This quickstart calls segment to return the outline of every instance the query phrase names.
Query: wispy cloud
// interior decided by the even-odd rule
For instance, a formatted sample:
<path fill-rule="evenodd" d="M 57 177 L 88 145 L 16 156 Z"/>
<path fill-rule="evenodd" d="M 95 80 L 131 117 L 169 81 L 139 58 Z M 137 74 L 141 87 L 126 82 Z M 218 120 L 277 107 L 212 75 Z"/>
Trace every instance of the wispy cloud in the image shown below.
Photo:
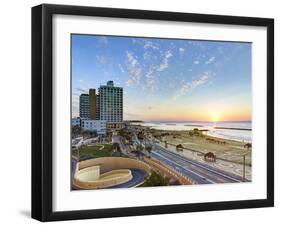
<path fill-rule="evenodd" d="M 101 56 L 97 55 L 96 58 L 98 61 L 98 62 L 103 64 L 108 62 L 109 60 L 110 59 L 104 56 Z"/>
<path fill-rule="evenodd" d="M 193 60 L 193 64 L 198 65 L 200 63 L 199 60 L 195 60 L 194 62 Z"/>
<path fill-rule="evenodd" d="M 155 77 L 150 77 L 152 78 L 148 78 L 147 77 L 146 82 L 145 86 L 146 84 L 146 89 L 148 89 L 148 91 L 153 92 L 157 90 L 158 88 L 157 83 Z"/>
<path fill-rule="evenodd" d="M 183 56 L 185 52 L 185 48 L 180 47 L 178 50 L 179 50 L 179 55 L 182 57 Z"/>
<path fill-rule="evenodd" d="M 145 41 L 144 44 L 144 49 L 149 49 L 158 50 L 159 49 L 158 45 L 154 43 L 151 41 Z"/>
<path fill-rule="evenodd" d="M 159 66 L 157 70 L 158 71 L 162 71 L 166 69 L 167 67 L 168 69 L 169 63 L 169 57 L 170 59 L 173 55 L 171 50 L 168 50 L 164 56 L 162 62 Z"/>
<path fill-rule="evenodd" d="M 213 56 L 209 58 L 205 63 L 206 64 L 210 64 L 214 62 L 216 57 Z"/>
<path fill-rule="evenodd" d="M 127 67 L 130 77 L 130 79 L 126 82 L 128 86 L 133 85 L 131 84 L 139 83 L 139 81 L 141 77 L 141 66 L 137 59 L 136 58 L 133 54 L 132 52 L 127 52 Z"/>
<path fill-rule="evenodd" d="M 76 90 L 79 92 L 84 93 L 88 93 L 88 90 L 90 90 L 84 87 L 78 87 Z"/>
<path fill-rule="evenodd" d="M 125 73 L 125 71 L 122 65 L 121 65 L 119 62 L 118 67 L 122 73 Z"/>
<path fill-rule="evenodd" d="M 146 60 L 150 60 L 152 57 L 152 53 L 149 51 L 145 51 L 143 55 L 143 59 Z"/>
<path fill-rule="evenodd" d="M 175 100 L 183 96 L 189 92 L 200 86 L 204 84 L 209 80 L 210 76 L 210 72 L 202 72 L 204 73 L 200 74 L 198 79 L 195 79 L 191 81 L 187 82 L 185 82 L 177 92 L 175 96 L 172 98 Z"/>

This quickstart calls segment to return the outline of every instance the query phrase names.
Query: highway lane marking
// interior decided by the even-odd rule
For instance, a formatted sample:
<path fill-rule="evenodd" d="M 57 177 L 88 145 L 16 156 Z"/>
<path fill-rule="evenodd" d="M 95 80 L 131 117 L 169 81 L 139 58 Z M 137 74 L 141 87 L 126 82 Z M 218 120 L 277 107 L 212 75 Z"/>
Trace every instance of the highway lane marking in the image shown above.
<path fill-rule="evenodd" d="M 155 146 L 158 146 L 161 150 L 159 151 L 162 151 L 172 155 L 176 156 L 180 158 L 184 161 L 190 162 L 189 163 L 205 169 L 216 174 L 229 179 L 236 182 L 241 182 L 240 180 L 233 178 L 227 175 L 221 173 L 209 168 L 197 163 L 192 161 L 177 154 L 171 152 L 158 145 Z"/>
<path fill-rule="evenodd" d="M 177 167 L 181 168 L 186 171 L 192 174 L 194 174 L 200 178 L 200 180 L 207 181 L 211 183 L 216 183 L 216 182 L 206 178 L 199 174 L 195 172 L 190 170 L 183 167 L 177 163 L 173 162 L 171 162 L 171 160 L 164 156 L 158 153 L 153 152 L 152 154 L 160 156 L 160 158 L 162 158 L 173 164 L 179 166 Z"/>
<path fill-rule="evenodd" d="M 222 181 L 218 178 L 216 178 L 214 179 L 218 181 L 213 181 L 215 180 L 208 178 L 207 180 L 207 177 L 214 177 L 214 175 L 210 174 L 207 173 L 209 172 L 202 172 L 202 169 L 198 168 L 199 167 L 195 168 L 194 167 L 192 164 L 184 162 L 184 164 L 188 164 L 192 166 L 190 169 L 190 167 L 185 165 L 186 166 L 183 166 L 178 163 L 172 162 L 174 164 L 179 165 L 179 166 L 187 171 L 189 171 L 197 175 L 197 176 L 199 175 L 200 177 L 205 179 L 212 183 L 219 183 L 219 181 Z M 167 157 L 164 157 L 162 154 L 163 158 L 170 160 L 168 161 L 170 161 L 172 160 Z M 159 153 L 155 153 L 153 154 L 158 154 L 159 156 Z M 178 161 L 174 159 L 173 159 L 173 161 Z M 183 162 L 182 159 L 181 161 Z M 176 168 L 178 168 L 177 166 Z M 200 171 L 201 169 L 201 173 Z"/>
<path fill-rule="evenodd" d="M 175 156 L 181 159 L 182 161 L 187 162 L 190 164 L 194 165 L 198 167 L 206 170 L 227 179 L 233 182 L 233 181 L 236 182 L 241 182 L 241 180 L 239 180 L 224 174 L 216 171 L 207 167 L 192 161 L 177 154 L 167 150 L 163 147 L 158 144 L 153 144 L 153 146 L 159 147 L 160 151 L 165 152 L 168 154 Z M 136 135 L 135 136 L 136 138 Z"/>
<path fill-rule="evenodd" d="M 161 149 L 160 150 L 160 151 L 165 152 L 169 155 L 175 156 L 179 158 L 183 161 L 196 166 L 200 168 L 204 169 L 215 174 L 232 181 L 237 182 L 241 182 L 241 180 L 239 180 L 224 174 L 216 171 L 205 166 L 192 161 L 177 154 L 167 150 L 163 147 L 157 144 L 152 144 L 155 146 Z M 183 166 L 180 166 L 184 169 L 186 169 L 182 167 Z M 193 172 L 192 170 L 191 172 Z"/>
<path fill-rule="evenodd" d="M 174 153 L 172 153 L 168 151 L 166 150 L 161 150 L 159 151 L 165 152 L 167 153 L 167 154 L 171 154 L 172 155 L 177 156 L 183 160 L 181 161 L 185 161 L 196 166 L 200 167 L 209 171 L 213 173 L 221 176 L 230 180 L 237 182 L 242 182 L 239 180 L 224 174 L 216 171 L 203 165 L 199 164 L 181 156 Z"/>
<path fill-rule="evenodd" d="M 217 182 L 215 183 L 225 182 L 225 183 L 229 181 L 224 178 L 222 178 L 218 175 L 208 171 L 203 168 L 199 167 L 181 159 L 179 158 L 178 160 L 175 156 L 171 155 L 169 157 L 169 154 L 164 152 L 161 154 L 172 160 L 178 162 L 176 163 L 181 164 L 182 167 L 188 170 L 195 171 L 201 174 L 206 177 L 211 177 Z"/>

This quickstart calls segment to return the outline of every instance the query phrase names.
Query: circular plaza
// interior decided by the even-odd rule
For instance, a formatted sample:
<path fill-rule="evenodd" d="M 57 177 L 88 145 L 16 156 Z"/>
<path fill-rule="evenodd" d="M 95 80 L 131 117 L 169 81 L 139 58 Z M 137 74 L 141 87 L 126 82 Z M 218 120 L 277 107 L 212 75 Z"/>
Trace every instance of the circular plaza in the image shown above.
<path fill-rule="evenodd" d="M 87 160 L 77 163 L 74 175 L 73 182 L 73 187 L 76 189 L 91 189 L 114 188 L 121 188 L 136 187 L 140 185 L 144 182 L 145 177 L 150 174 L 150 166 L 143 162 L 135 159 L 120 157 L 101 157 Z"/>

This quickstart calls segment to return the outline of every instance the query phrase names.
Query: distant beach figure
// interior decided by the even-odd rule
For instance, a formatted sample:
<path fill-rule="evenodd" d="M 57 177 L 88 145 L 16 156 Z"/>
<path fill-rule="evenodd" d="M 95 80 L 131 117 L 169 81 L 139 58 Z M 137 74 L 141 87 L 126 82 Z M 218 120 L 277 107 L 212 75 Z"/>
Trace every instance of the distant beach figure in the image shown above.
<path fill-rule="evenodd" d="M 204 155 L 204 160 L 210 162 L 216 162 L 216 157 L 214 153 L 213 152 L 209 152 L 205 154 Z"/>

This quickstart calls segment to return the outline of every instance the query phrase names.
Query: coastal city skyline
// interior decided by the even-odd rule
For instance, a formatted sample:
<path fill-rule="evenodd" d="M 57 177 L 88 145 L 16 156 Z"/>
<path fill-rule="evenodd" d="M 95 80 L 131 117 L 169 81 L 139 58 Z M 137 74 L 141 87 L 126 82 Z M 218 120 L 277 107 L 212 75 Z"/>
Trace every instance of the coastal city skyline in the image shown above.
<path fill-rule="evenodd" d="M 79 117 L 79 95 L 92 88 L 96 89 L 101 85 L 112 79 L 117 86 L 124 87 L 124 120 L 165 121 L 251 121 L 251 43 L 245 43 L 184 40 L 137 38 L 84 35 L 72 35 L 72 117 Z"/>
<path fill-rule="evenodd" d="M 72 35 L 72 94 L 71 147 L 71 190 L 153 187 L 159 186 L 237 183 L 250 183 L 252 179 L 252 134 L 251 111 L 251 47 L 250 43 L 140 38 L 104 36 Z"/>

